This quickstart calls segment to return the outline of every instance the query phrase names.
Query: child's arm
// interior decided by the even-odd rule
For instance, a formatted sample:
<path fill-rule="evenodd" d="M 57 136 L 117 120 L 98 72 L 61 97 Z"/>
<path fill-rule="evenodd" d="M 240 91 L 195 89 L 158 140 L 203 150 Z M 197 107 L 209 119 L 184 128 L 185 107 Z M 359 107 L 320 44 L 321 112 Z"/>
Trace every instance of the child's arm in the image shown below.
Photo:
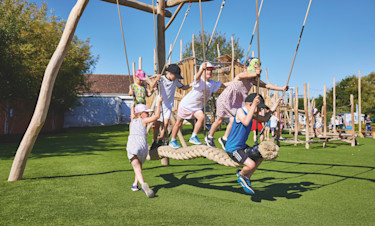
<path fill-rule="evenodd" d="M 156 79 L 152 82 L 151 87 L 151 89 L 154 89 L 155 88 L 157 83 L 161 78 L 161 74 L 157 74 L 156 77 Z"/>
<path fill-rule="evenodd" d="M 202 63 L 200 68 L 195 77 L 195 81 L 198 82 L 199 82 L 202 76 L 204 71 L 206 68 L 207 62 L 203 62 L 205 63 Z"/>
<path fill-rule="evenodd" d="M 262 69 L 260 69 L 260 68 L 255 71 L 257 72 L 246 72 L 248 71 L 242 72 L 236 76 L 236 78 L 237 76 L 239 80 L 249 79 L 253 79 L 257 77 L 261 73 Z"/>
<path fill-rule="evenodd" d="M 276 85 L 261 83 L 260 82 L 260 87 L 261 87 L 277 91 L 287 91 L 289 88 L 289 86 L 286 86 L 280 87 Z"/>
<path fill-rule="evenodd" d="M 152 122 L 157 121 L 155 120 L 159 119 L 160 115 L 162 100 L 161 96 L 160 98 L 159 96 L 158 102 L 157 109 L 154 115 L 150 117 L 142 119 L 142 123 L 145 125 Z"/>
<path fill-rule="evenodd" d="M 132 121 L 135 117 L 135 113 L 134 109 L 135 105 L 135 101 L 133 99 L 131 107 L 131 119 Z"/>
<path fill-rule="evenodd" d="M 281 98 L 279 98 L 275 104 L 273 104 L 275 105 L 271 107 L 270 111 L 265 114 L 265 116 L 263 116 L 259 115 L 258 117 L 259 121 L 267 122 L 269 120 L 273 113 L 280 104 L 281 103 L 283 99 Z"/>
<path fill-rule="evenodd" d="M 247 115 L 243 112 L 243 110 L 237 112 L 236 119 L 237 119 L 245 126 L 249 126 L 250 123 L 254 115 L 255 111 L 257 107 L 260 102 L 260 98 L 258 95 L 254 100 Z"/>
<path fill-rule="evenodd" d="M 134 95 L 132 87 L 132 85 L 130 85 L 129 88 L 129 96 L 133 96 Z"/>

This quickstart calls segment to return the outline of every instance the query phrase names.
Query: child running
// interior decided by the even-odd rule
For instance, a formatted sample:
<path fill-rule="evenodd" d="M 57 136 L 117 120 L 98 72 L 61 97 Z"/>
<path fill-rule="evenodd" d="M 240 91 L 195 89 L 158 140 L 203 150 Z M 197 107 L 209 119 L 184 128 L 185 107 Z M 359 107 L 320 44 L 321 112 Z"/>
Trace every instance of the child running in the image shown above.
<path fill-rule="evenodd" d="M 135 101 L 133 101 L 131 109 L 131 116 L 130 131 L 129 135 L 126 149 L 128 158 L 132 165 L 135 175 L 135 179 L 133 184 L 131 188 L 132 191 L 139 191 L 138 184 L 139 182 L 143 191 L 144 191 L 148 198 L 154 197 L 154 192 L 150 189 L 148 184 L 144 182 L 142 171 L 142 164 L 145 162 L 148 152 L 147 138 L 146 129 L 147 124 L 156 121 L 160 116 L 160 109 L 162 101 L 162 98 L 159 98 L 156 112 L 154 116 L 149 117 L 149 112 L 153 111 L 143 104 L 139 104 L 135 107 Z"/>
<path fill-rule="evenodd" d="M 189 140 L 190 143 L 195 144 L 201 144 L 201 141 L 198 139 L 197 134 L 203 125 L 205 116 L 203 112 L 204 104 L 204 100 L 208 101 L 212 93 L 217 92 L 221 86 L 227 86 L 218 81 L 211 80 L 212 72 L 215 68 L 210 62 L 206 62 L 201 64 L 200 69 L 194 77 L 194 81 L 192 84 L 192 89 L 181 101 L 178 108 L 177 119 L 172 131 L 171 140 L 169 146 L 173 148 L 180 148 L 180 146 L 177 142 L 176 138 L 178 131 L 181 127 L 184 119 L 198 119 L 194 126 L 193 132 Z M 205 77 L 203 75 L 205 70 L 206 70 Z M 207 92 L 204 94 L 205 90 Z"/>
<path fill-rule="evenodd" d="M 236 173 L 238 178 L 237 180 L 243 188 L 245 192 L 251 195 L 255 193 L 251 185 L 250 180 L 251 177 L 263 160 L 262 156 L 258 150 L 257 146 L 249 147 L 246 143 L 248 139 L 251 129 L 253 122 L 253 116 L 258 114 L 257 108 L 268 108 L 265 104 L 262 96 L 257 96 L 254 92 L 245 98 L 245 103 L 244 107 L 237 109 L 237 110 L 234 116 L 234 121 L 228 139 L 226 143 L 225 150 L 232 160 L 236 162 L 244 165 L 244 167 Z M 258 122 L 259 121 L 268 121 L 271 115 L 271 112 L 269 112 L 264 116 L 258 115 Z M 281 102 L 281 97 L 277 102 L 271 109 L 273 112 Z"/>
<path fill-rule="evenodd" d="M 152 95 L 153 91 L 148 91 L 143 83 L 146 79 L 146 75 L 144 71 L 142 69 L 138 69 L 135 73 L 135 79 L 134 83 L 130 85 L 129 94 L 130 96 L 134 96 L 135 104 L 135 105 L 140 104 L 146 104 L 146 96 L 148 97 Z"/>
<path fill-rule="evenodd" d="M 260 61 L 256 58 L 251 58 L 246 62 L 247 70 L 248 71 L 238 74 L 228 87 L 221 93 L 216 102 L 216 120 L 212 125 L 210 130 L 208 134 L 205 138 L 206 144 L 211 147 L 216 147 L 214 140 L 214 134 L 225 118 L 229 118 L 230 120 L 225 133 L 223 137 L 219 138 L 219 142 L 222 146 L 223 149 L 225 149 L 225 143 L 230 132 L 231 127 L 233 123 L 233 117 L 237 109 L 242 107 L 251 87 L 256 83 L 257 76 L 261 74 Z M 279 91 L 288 90 L 288 86 L 280 87 L 276 85 L 266 84 L 260 81 L 260 87 L 266 88 Z"/>
<path fill-rule="evenodd" d="M 166 132 L 174 103 L 174 99 L 176 87 L 185 90 L 189 89 L 191 87 L 188 85 L 183 85 L 179 79 L 184 79 L 181 75 L 181 70 L 179 66 L 175 64 L 170 64 L 166 70 L 166 75 L 164 76 L 158 74 L 155 80 L 151 86 L 152 90 L 156 85 L 159 80 L 160 82 L 160 88 L 159 86 L 161 97 L 163 98 L 162 109 L 162 113 L 159 118 L 154 124 L 153 139 L 154 140 L 151 149 L 153 149 L 163 144 L 163 140 Z M 159 131 L 160 126 L 160 122 L 164 122 L 163 129 L 161 130 L 158 144 L 157 142 Z"/>

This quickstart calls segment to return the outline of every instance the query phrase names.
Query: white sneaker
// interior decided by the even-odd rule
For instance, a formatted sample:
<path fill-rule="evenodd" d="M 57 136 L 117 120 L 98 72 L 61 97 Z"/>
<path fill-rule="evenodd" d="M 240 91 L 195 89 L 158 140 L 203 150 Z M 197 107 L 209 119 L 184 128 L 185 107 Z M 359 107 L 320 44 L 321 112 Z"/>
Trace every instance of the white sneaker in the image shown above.
<path fill-rule="evenodd" d="M 154 193 L 153 190 L 150 189 L 148 184 L 147 183 L 143 183 L 145 184 L 142 184 L 142 190 L 146 195 L 148 198 L 152 198 L 154 197 Z"/>

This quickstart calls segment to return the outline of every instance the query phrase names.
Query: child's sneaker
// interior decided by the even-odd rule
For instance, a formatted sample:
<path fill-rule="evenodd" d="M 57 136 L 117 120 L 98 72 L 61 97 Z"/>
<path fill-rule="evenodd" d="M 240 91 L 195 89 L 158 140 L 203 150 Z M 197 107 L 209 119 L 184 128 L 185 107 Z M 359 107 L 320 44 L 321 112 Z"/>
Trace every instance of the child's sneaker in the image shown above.
<path fill-rule="evenodd" d="M 182 147 L 177 143 L 177 140 L 171 140 L 169 144 L 169 146 L 175 149 Z"/>
<path fill-rule="evenodd" d="M 236 175 L 238 178 L 242 175 L 240 175 L 241 169 L 237 169 L 236 174 Z"/>
<path fill-rule="evenodd" d="M 194 136 L 190 137 L 189 142 L 190 143 L 197 145 L 203 144 L 201 142 L 197 137 L 197 136 L 192 137 Z"/>
<path fill-rule="evenodd" d="M 150 189 L 148 184 L 147 183 L 143 183 L 145 184 L 142 184 L 142 191 L 146 194 L 148 198 L 152 198 L 154 197 L 154 193 L 153 190 Z"/>
<path fill-rule="evenodd" d="M 132 191 L 139 191 L 138 185 L 133 185 L 131 188 Z"/>
<path fill-rule="evenodd" d="M 214 142 L 214 138 L 209 138 L 207 135 L 205 138 L 205 144 L 210 147 L 215 148 L 216 148 L 216 146 Z"/>
<path fill-rule="evenodd" d="M 252 187 L 251 186 L 250 180 L 247 177 L 243 176 L 240 175 L 237 180 L 238 182 L 243 188 L 245 192 L 252 195 L 255 194 L 255 193 Z"/>
<path fill-rule="evenodd" d="M 218 140 L 221 145 L 223 149 L 224 151 L 225 149 L 226 140 L 224 140 L 221 136 Z"/>

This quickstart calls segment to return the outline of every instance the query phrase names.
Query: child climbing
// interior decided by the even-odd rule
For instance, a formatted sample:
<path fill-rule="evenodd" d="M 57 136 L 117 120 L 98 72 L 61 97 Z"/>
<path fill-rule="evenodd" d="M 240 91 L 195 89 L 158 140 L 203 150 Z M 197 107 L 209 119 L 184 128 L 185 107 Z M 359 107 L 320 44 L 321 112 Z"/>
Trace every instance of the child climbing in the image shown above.
<path fill-rule="evenodd" d="M 158 81 L 161 81 L 159 86 L 161 97 L 163 98 L 162 109 L 162 113 L 159 118 L 154 124 L 153 139 L 154 140 L 151 149 L 153 149 L 165 143 L 163 141 L 167 129 L 170 117 L 171 117 L 172 109 L 174 105 L 174 99 L 176 87 L 185 90 L 189 89 L 191 87 L 188 85 L 183 85 L 179 79 L 184 79 L 181 75 L 181 70 L 179 66 L 175 64 L 170 64 L 165 71 L 167 72 L 165 76 L 158 74 L 155 80 L 151 86 L 151 89 L 155 87 Z M 165 122 L 159 136 L 158 138 L 160 122 Z M 156 141 L 159 137 L 159 142 Z"/>
<path fill-rule="evenodd" d="M 225 149 L 230 158 L 234 161 L 244 165 L 243 169 L 237 171 L 237 180 L 243 188 L 246 193 L 251 194 L 255 193 L 251 185 L 250 179 L 263 160 L 263 157 L 268 158 L 260 151 L 262 144 L 266 144 L 271 147 L 266 149 L 278 151 L 278 147 L 272 142 L 264 142 L 259 145 L 259 151 L 257 146 L 250 147 L 246 144 L 253 122 L 254 117 L 258 114 L 257 121 L 268 121 L 271 115 L 271 112 L 274 111 L 281 102 L 281 97 L 277 102 L 265 116 L 259 115 L 256 109 L 267 108 L 265 104 L 262 96 L 258 96 L 254 93 L 253 93 L 246 97 L 244 107 L 237 109 L 234 116 L 233 126 L 232 127 L 226 143 Z M 278 156 L 274 156 L 275 159 Z"/>
<path fill-rule="evenodd" d="M 147 124 L 154 122 L 160 117 L 160 110 L 162 102 L 162 98 L 159 98 L 157 108 L 155 115 L 149 117 L 149 112 L 153 111 L 143 104 L 138 104 L 135 106 L 136 101 L 133 101 L 131 109 L 131 116 L 130 131 L 129 135 L 126 149 L 129 160 L 132 165 L 135 175 L 135 179 L 133 184 L 131 188 L 132 191 L 139 191 L 138 184 L 139 182 L 142 189 L 149 198 L 151 198 L 154 196 L 154 192 L 150 189 L 148 184 L 144 182 L 144 179 L 142 173 L 142 164 L 145 162 L 148 152 L 147 138 L 146 129 Z"/>
<path fill-rule="evenodd" d="M 177 119 L 172 131 L 170 144 L 168 145 L 174 148 L 180 148 L 180 146 L 177 142 L 176 138 L 178 130 L 181 128 L 184 119 L 198 119 L 194 126 L 193 132 L 189 140 L 190 143 L 195 144 L 201 144 L 201 142 L 198 138 L 197 135 L 203 124 L 205 116 L 203 112 L 204 104 L 204 100 L 208 101 L 212 93 L 214 93 L 218 91 L 221 86 L 226 87 L 226 85 L 218 81 L 211 80 L 212 76 L 212 72 L 215 68 L 210 62 L 206 62 L 201 65 L 199 70 L 195 76 L 192 85 L 192 89 L 181 101 L 178 108 Z M 207 71 L 204 73 L 205 69 Z"/>
<path fill-rule="evenodd" d="M 262 71 L 260 67 L 260 61 L 256 58 L 250 58 L 246 63 L 247 71 L 241 73 L 237 75 L 231 84 L 221 93 L 216 102 L 216 120 L 212 125 L 208 134 L 205 138 L 206 144 L 211 147 L 216 147 L 214 140 L 214 134 L 226 117 L 230 119 L 224 136 L 218 139 L 219 143 L 221 144 L 223 149 L 225 149 L 225 143 L 230 132 L 233 121 L 233 117 L 237 109 L 242 107 L 251 87 L 256 83 L 258 77 Z M 266 88 L 274 90 L 281 91 L 288 90 L 288 86 L 280 87 L 276 85 L 267 84 L 260 82 L 260 87 Z"/>
<path fill-rule="evenodd" d="M 135 79 L 134 83 L 130 85 L 129 91 L 129 95 L 134 97 L 135 103 L 135 105 L 140 104 L 146 104 L 146 96 L 151 96 L 154 90 L 148 90 L 145 85 L 144 82 L 146 80 L 146 76 L 145 72 L 141 69 L 138 69 L 135 73 Z"/>

